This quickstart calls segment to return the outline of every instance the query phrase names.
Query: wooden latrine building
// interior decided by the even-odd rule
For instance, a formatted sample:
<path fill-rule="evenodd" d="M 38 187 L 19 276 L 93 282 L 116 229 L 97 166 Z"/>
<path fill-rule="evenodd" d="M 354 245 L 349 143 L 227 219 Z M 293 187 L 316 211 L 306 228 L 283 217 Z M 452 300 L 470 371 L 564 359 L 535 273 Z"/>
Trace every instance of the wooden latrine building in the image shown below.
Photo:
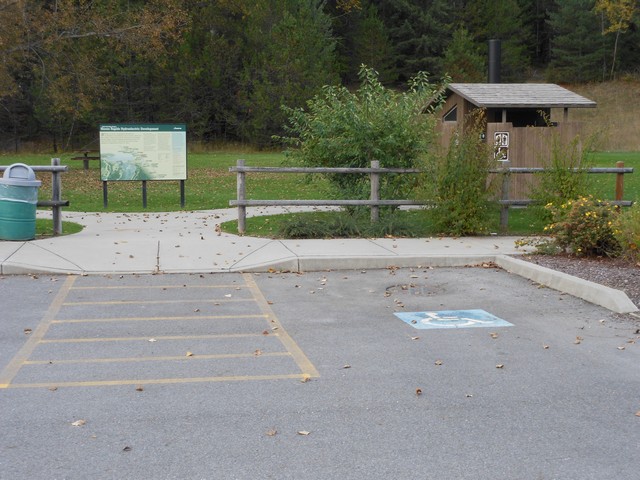
<path fill-rule="evenodd" d="M 441 140 L 444 147 L 447 147 L 455 131 L 464 132 L 465 117 L 475 109 L 481 108 L 485 110 L 486 120 L 486 141 L 494 144 L 496 152 L 496 169 L 502 166 L 515 167 L 540 167 L 551 154 L 552 136 L 557 134 L 563 142 L 570 142 L 581 133 L 581 124 L 569 121 L 569 108 L 595 108 L 597 103 L 555 84 L 512 84 L 490 83 L 453 83 L 448 85 L 445 91 L 445 100 L 440 115 Z M 532 179 L 530 175 L 519 175 L 512 177 L 510 197 L 523 199 L 529 196 Z"/>

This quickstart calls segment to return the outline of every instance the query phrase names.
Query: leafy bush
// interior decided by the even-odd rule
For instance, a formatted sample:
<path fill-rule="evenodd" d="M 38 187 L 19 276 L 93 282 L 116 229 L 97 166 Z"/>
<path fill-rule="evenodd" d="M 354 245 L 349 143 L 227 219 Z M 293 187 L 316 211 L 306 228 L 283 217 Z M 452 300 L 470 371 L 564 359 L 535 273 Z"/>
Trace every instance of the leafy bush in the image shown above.
<path fill-rule="evenodd" d="M 621 247 L 623 255 L 635 261 L 640 263 L 640 204 L 636 203 L 633 207 L 625 211 L 619 216 L 614 224 L 614 234 Z"/>
<path fill-rule="evenodd" d="M 566 140 L 562 138 L 560 131 L 546 127 L 545 133 L 552 132 L 549 137 L 543 136 L 542 140 L 549 144 L 542 151 L 550 151 L 550 156 L 538 158 L 545 171 L 535 176 L 537 182 L 533 188 L 532 198 L 538 201 L 541 205 L 552 204 L 557 207 L 567 202 L 587 195 L 589 190 L 587 171 L 590 166 L 588 153 L 592 148 L 596 137 L 591 138 L 585 143 L 581 137 L 577 136 L 570 140 Z"/>
<path fill-rule="evenodd" d="M 310 167 L 348 167 L 367 168 L 373 160 L 379 161 L 382 168 L 417 168 L 419 159 L 425 155 L 435 141 L 435 116 L 423 110 L 434 99 L 440 98 L 442 90 L 429 83 L 427 73 L 420 73 L 410 81 L 408 91 L 402 93 L 387 89 L 380 83 L 377 72 L 363 65 L 359 73 L 361 85 L 355 93 L 342 86 L 324 86 L 322 94 L 307 102 L 308 110 L 284 108 L 290 116 L 286 131 L 289 137 L 277 137 L 288 147 L 284 155 L 300 164 Z M 368 198 L 370 193 L 369 181 L 366 175 L 346 174 L 329 174 L 328 177 L 337 195 L 343 198 Z M 406 198 L 415 184 L 415 179 L 408 175 L 382 175 L 380 183 L 380 198 Z"/>
<path fill-rule="evenodd" d="M 489 170 L 493 165 L 493 159 L 490 148 L 482 137 L 486 123 L 484 111 L 479 109 L 466 116 L 464 123 L 465 132 L 459 131 L 453 136 L 446 155 L 440 155 L 425 166 L 426 174 L 423 179 L 420 196 L 425 200 L 434 202 L 433 208 L 427 211 L 432 215 L 436 228 L 440 233 L 457 236 L 487 233 L 491 219 L 489 211 L 492 186 L 489 180 Z"/>
<path fill-rule="evenodd" d="M 589 196 L 580 198 L 574 201 L 569 201 L 557 207 L 551 203 L 547 204 L 546 209 L 551 213 L 552 223 L 545 227 L 545 231 L 551 235 L 551 242 L 563 251 L 569 251 L 578 256 L 618 256 L 621 250 L 620 245 L 614 234 L 614 225 L 617 219 L 617 207 Z"/>

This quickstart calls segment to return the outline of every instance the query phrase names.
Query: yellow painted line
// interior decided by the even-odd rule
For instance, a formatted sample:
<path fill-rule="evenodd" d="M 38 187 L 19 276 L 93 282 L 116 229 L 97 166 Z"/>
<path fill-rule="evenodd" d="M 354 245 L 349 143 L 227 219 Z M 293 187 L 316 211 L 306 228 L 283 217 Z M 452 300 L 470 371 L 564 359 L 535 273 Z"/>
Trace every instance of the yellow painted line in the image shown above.
<path fill-rule="evenodd" d="M 199 354 L 195 353 L 191 356 L 187 357 L 186 355 L 174 356 L 136 357 L 81 359 L 53 360 L 27 361 L 22 365 L 79 364 L 104 363 L 129 363 L 146 362 L 169 361 L 184 361 L 207 360 L 244 358 L 277 357 L 291 356 L 291 352 L 263 352 L 258 354 L 254 353 L 216 354 Z"/>
<path fill-rule="evenodd" d="M 245 334 L 226 334 L 202 335 L 180 336 L 167 336 L 155 337 L 151 336 L 139 337 L 116 337 L 94 338 L 78 338 L 56 339 L 41 339 L 39 343 L 42 344 L 65 343 L 81 343 L 104 342 L 146 341 L 154 340 L 158 342 L 163 341 L 185 340 L 208 339 L 244 338 L 265 336 L 263 334 L 253 333 L 247 333 Z M 278 336 L 278 334 L 274 333 L 268 336 Z"/>
<path fill-rule="evenodd" d="M 142 304 L 146 305 L 153 304 L 170 304 L 193 303 L 222 303 L 245 302 L 250 302 L 254 300 L 241 298 L 236 299 L 230 298 L 223 298 L 217 299 L 213 299 L 193 299 L 171 300 L 142 300 L 120 301 L 94 301 L 72 302 L 65 302 L 62 306 L 76 306 L 99 305 L 127 305 Z"/>
<path fill-rule="evenodd" d="M 190 285 L 158 285 L 160 286 L 150 285 L 145 286 L 139 285 L 104 286 L 76 286 L 71 289 L 75 291 L 80 290 L 97 290 L 101 291 L 106 290 L 133 289 L 147 289 L 149 290 L 160 289 L 164 290 L 169 289 L 216 289 L 223 288 L 242 289 L 242 286 L 235 284 L 223 285 L 225 284 L 217 285 Z"/>
<path fill-rule="evenodd" d="M 298 379 L 302 380 L 308 377 L 304 374 L 295 374 L 265 375 L 241 376 L 198 377 L 190 378 L 178 378 L 156 379 L 143 380 L 139 379 L 131 380 L 84 381 L 72 382 L 66 382 L 10 384 L 6 388 L 16 389 L 20 388 L 85 387 L 141 385 L 159 385 L 176 384 L 199 383 L 226 382 L 269 380 Z"/>
<path fill-rule="evenodd" d="M 266 318 L 265 314 L 256 314 L 254 315 L 213 315 L 191 316 L 150 317 L 118 317 L 108 318 L 86 319 L 75 319 L 55 320 L 50 323 L 54 324 L 65 324 L 88 323 L 117 322 L 121 322 L 152 321 L 186 321 L 209 320 L 242 319 Z"/>
<path fill-rule="evenodd" d="M 314 366 L 294 340 L 289 336 L 280 323 L 255 281 L 251 274 L 244 273 L 243 277 L 261 311 L 267 316 L 271 326 L 277 328 L 278 336 L 280 340 L 288 351 L 291 353 L 293 358 L 303 373 L 311 377 L 319 377 L 319 373 Z"/>
<path fill-rule="evenodd" d="M 41 343 L 49 328 L 51 323 L 59 311 L 76 278 L 75 276 L 68 276 L 46 312 L 42 320 L 29 337 L 27 341 L 8 364 L 0 373 L 0 388 L 9 388 L 13 380 L 22 366 L 29 358 L 37 346 Z"/>

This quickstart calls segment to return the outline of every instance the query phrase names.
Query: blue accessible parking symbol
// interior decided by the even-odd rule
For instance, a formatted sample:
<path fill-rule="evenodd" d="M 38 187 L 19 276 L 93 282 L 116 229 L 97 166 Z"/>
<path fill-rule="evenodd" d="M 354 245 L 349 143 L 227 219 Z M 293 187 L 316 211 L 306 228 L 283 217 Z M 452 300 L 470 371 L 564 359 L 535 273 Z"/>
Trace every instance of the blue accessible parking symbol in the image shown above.
<path fill-rule="evenodd" d="M 406 323 L 418 329 L 440 329 L 463 328 L 486 327 L 500 327 L 513 326 L 512 324 L 489 313 L 480 309 L 475 309 L 471 310 L 453 310 L 437 311 L 415 312 L 396 312 L 395 315 Z"/>

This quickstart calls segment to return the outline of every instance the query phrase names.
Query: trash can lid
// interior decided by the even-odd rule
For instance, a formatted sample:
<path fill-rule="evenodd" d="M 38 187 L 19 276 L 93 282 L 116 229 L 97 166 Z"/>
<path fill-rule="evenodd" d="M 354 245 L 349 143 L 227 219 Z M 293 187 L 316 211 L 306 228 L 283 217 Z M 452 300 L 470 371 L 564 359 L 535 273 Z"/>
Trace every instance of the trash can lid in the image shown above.
<path fill-rule="evenodd" d="M 39 187 L 42 181 L 36 180 L 35 173 L 32 168 L 25 164 L 21 163 L 16 163 L 6 167 L 3 177 L 0 181 L 2 184 L 22 186 L 33 187 Z"/>

